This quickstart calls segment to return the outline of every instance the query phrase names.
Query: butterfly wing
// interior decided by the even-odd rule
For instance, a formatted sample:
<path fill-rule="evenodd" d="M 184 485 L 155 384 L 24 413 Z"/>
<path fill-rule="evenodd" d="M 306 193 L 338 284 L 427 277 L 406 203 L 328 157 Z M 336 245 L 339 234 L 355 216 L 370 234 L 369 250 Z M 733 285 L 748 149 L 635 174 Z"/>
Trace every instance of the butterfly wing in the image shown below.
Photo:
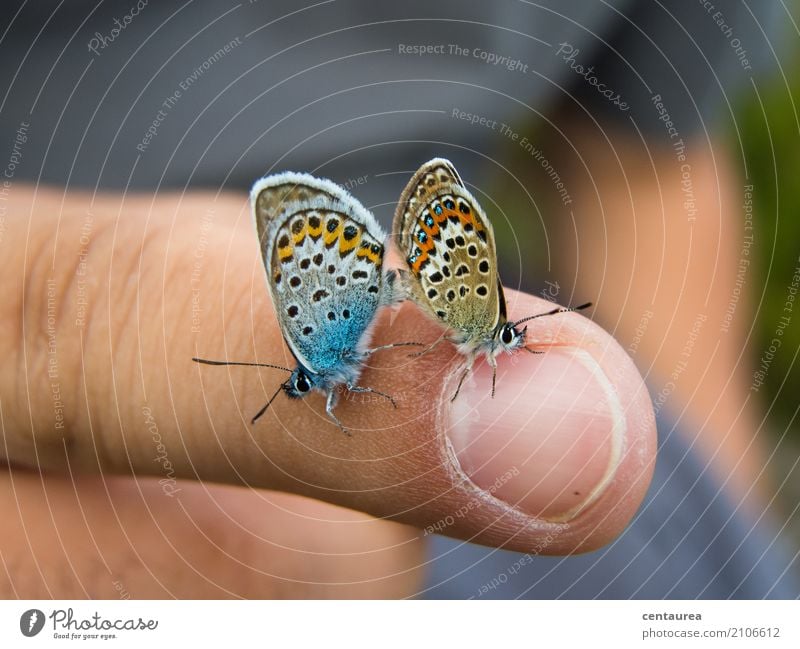
<path fill-rule="evenodd" d="M 264 177 L 255 182 L 251 191 L 251 201 L 256 228 L 259 235 L 259 239 L 263 244 L 268 224 L 274 221 L 275 216 L 285 211 L 285 207 L 291 203 L 300 203 L 322 198 L 344 201 L 354 200 L 344 189 L 329 180 L 317 178 L 309 174 L 289 172 L 285 172 Z"/>
<path fill-rule="evenodd" d="M 415 223 L 423 209 L 430 201 L 443 187 L 464 186 L 463 182 L 452 164 L 448 160 L 441 158 L 434 158 L 424 164 L 417 170 L 408 183 L 402 193 L 396 209 L 393 226 L 393 233 L 395 237 L 403 237 L 414 228 Z"/>
<path fill-rule="evenodd" d="M 453 165 L 445 159 L 434 159 L 421 166 L 403 191 L 395 215 L 393 230 L 395 241 L 410 270 L 409 289 L 414 299 L 434 317 L 456 332 L 461 340 L 479 343 L 490 337 L 501 319 L 505 319 L 504 298 L 498 278 L 494 237 L 491 225 L 477 201 L 465 187 Z"/>
<path fill-rule="evenodd" d="M 252 203 L 271 296 L 284 338 L 300 364 L 312 372 L 334 378 L 350 362 L 354 362 L 367 343 L 367 332 L 379 305 L 386 300 L 386 292 L 391 290 L 382 273 L 385 236 L 373 216 L 352 197 L 336 185 L 304 174 L 283 174 L 258 181 L 252 193 Z"/>

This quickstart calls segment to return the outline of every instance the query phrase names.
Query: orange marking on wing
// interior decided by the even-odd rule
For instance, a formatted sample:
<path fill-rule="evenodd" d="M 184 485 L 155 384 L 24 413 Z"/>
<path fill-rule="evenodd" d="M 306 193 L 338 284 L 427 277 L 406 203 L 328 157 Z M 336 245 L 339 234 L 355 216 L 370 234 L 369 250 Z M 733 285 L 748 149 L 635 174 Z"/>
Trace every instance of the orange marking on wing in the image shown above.
<path fill-rule="evenodd" d="M 437 226 L 437 227 L 446 222 L 448 217 L 445 209 L 443 208 L 442 214 L 437 214 L 432 210 L 431 212 Z"/>
<path fill-rule="evenodd" d="M 415 261 L 411 266 L 412 272 L 417 276 L 419 275 L 422 266 L 428 258 L 428 254 L 427 250 L 422 250 Z"/>
<path fill-rule="evenodd" d="M 414 239 L 415 243 L 421 250 L 427 254 L 430 251 L 434 248 L 434 243 L 433 239 L 429 236 L 424 244 L 417 239 Z"/>
<path fill-rule="evenodd" d="M 308 223 L 307 228 L 308 235 L 315 239 L 319 237 L 322 233 L 322 224 L 320 221 L 320 225 L 316 228 L 314 228 Z"/>
<path fill-rule="evenodd" d="M 475 219 L 474 215 L 470 215 L 471 219 L 476 231 L 484 231 L 484 226 L 476 219 Z"/>
<path fill-rule="evenodd" d="M 340 222 L 339 226 L 332 232 L 327 232 L 327 227 L 323 237 L 323 239 L 326 245 L 330 245 L 341 235 L 343 228 L 343 224 Z"/>
<path fill-rule="evenodd" d="M 376 253 L 371 250 L 370 244 L 365 247 L 361 246 L 357 251 L 357 257 L 362 258 L 366 257 L 370 261 L 378 267 L 382 261 L 381 257 L 380 252 Z"/>
<path fill-rule="evenodd" d="M 304 224 L 303 228 L 297 233 L 292 235 L 293 241 L 295 245 L 300 245 L 304 239 L 307 233 L 307 224 Z"/>
<path fill-rule="evenodd" d="M 339 250 L 340 254 L 345 254 L 354 249 L 359 244 L 361 237 L 361 231 L 359 230 L 355 237 L 350 240 L 346 240 L 344 236 L 341 236 L 339 240 Z"/>
<path fill-rule="evenodd" d="M 446 219 L 450 218 L 454 216 L 458 217 L 460 223 L 462 227 L 470 223 L 476 231 L 483 231 L 485 229 L 481 223 L 477 221 L 472 210 L 469 214 L 465 214 L 458 210 L 450 210 L 444 207 L 442 216 Z"/>
<path fill-rule="evenodd" d="M 432 242 L 433 237 L 437 236 L 440 232 L 440 228 L 436 222 L 431 226 L 427 226 L 422 218 L 416 220 L 418 225 L 428 236 L 428 242 Z"/>

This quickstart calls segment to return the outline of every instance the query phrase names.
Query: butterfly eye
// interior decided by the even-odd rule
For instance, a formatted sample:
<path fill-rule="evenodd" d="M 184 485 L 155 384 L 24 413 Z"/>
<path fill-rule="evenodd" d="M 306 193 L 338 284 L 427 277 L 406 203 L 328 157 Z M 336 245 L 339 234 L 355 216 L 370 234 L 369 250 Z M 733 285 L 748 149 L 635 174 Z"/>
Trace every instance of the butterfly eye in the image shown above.
<path fill-rule="evenodd" d="M 301 373 L 298 376 L 295 382 L 295 388 L 298 392 L 303 393 L 307 393 L 310 389 L 310 385 L 305 375 Z"/>
<path fill-rule="evenodd" d="M 506 345 L 510 345 L 513 341 L 515 336 L 515 330 L 511 327 L 504 327 L 501 334 L 501 339 L 502 343 Z"/>

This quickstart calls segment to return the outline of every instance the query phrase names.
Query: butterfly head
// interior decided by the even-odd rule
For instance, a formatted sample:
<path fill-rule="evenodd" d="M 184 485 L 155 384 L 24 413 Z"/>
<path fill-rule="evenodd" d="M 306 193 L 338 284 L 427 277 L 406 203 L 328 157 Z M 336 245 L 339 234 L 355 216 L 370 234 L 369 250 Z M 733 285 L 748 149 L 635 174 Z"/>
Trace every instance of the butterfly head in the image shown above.
<path fill-rule="evenodd" d="M 500 351 L 512 352 L 525 344 L 527 327 L 519 328 L 512 322 L 505 322 L 497 328 L 495 336 L 496 346 Z"/>
<path fill-rule="evenodd" d="M 299 366 L 293 370 L 291 375 L 287 381 L 282 386 L 288 397 L 293 398 L 301 398 L 305 396 L 311 391 L 318 386 L 318 381 L 315 375 L 308 372 L 303 368 Z"/>
<path fill-rule="evenodd" d="M 495 331 L 494 340 L 494 350 L 511 352 L 524 346 L 526 342 L 527 325 L 520 327 L 525 323 L 536 318 L 563 313 L 567 313 L 585 309 L 592 305 L 591 303 L 587 303 L 574 307 L 557 307 L 549 311 L 529 316 L 520 320 L 513 322 L 507 321 L 499 325 Z"/>

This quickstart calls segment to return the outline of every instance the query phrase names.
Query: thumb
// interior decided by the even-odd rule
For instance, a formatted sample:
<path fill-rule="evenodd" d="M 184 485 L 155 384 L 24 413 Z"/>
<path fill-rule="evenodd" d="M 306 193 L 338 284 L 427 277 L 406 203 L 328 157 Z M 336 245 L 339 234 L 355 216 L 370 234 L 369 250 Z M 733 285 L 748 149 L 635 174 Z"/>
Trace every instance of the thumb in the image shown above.
<path fill-rule="evenodd" d="M 451 401 L 464 370 L 464 359 L 453 348 L 443 344 L 417 360 L 393 349 L 373 358 L 361 381 L 396 397 L 398 408 L 370 398 L 369 406 L 354 398 L 341 404 L 342 416 L 361 430 L 339 448 L 365 448 L 357 461 L 358 489 L 339 494 L 335 502 L 415 524 L 425 530 L 512 549 L 556 554 L 594 549 L 618 535 L 640 504 L 650 480 L 655 451 L 655 428 L 651 402 L 638 372 L 626 354 L 608 334 L 581 315 L 570 313 L 535 320 L 528 332 L 529 345 L 545 353 L 534 355 L 521 352 L 498 357 L 497 392 L 492 398 L 492 368 L 480 360 L 465 381 L 456 399 Z M 404 304 L 396 315 L 380 318 L 375 344 L 409 340 L 435 341 L 443 332 L 412 304 Z M 513 319 L 551 310 L 553 304 L 521 293 L 506 291 Z"/>
<path fill-rule="evenodd" d="M 82 260 L 82 302 L 74 300 L 73 268 L 60 266 L 53 275 L 29 265 L 14 294 L 28 300 L 27 317 L 43 327 L 25 327 L 30 414 L 13 418 L 21 433 L 8 445 L 11 462 L 54 468 L 157 476 L 169 497 L 182 498 L 175 479 L 199 479 L 293 492 L 467 540 L 528 552 L 565 553 L 596 548 L 620 533 L 641 502 L 650 479 L 655 451 L 655 424 L 649 398 L 634 364 L 608 334 L 579 314 L 564 314 L 532 321 L 527 340 L 545 354 L 520 353 L 498 359 L 497 395 L 491 399 L 491 370 L 481 360 L 451 403 L 464 361 L 448 343 L 419 358 L 410 358 L 406 347 L 373 354 L 358 383 L 393 396 L 398 408 L 376 394 L 342 393 L 335 413 L 352 435 L 346 436 L 326 415 L 323 394 L 290 401 L 281 393 L 254 426 L 249 422 L 287 377 L 280 369 L 202 366 L 191 362 L 192 356 L 292 366 L 265 289 L 263 269 L 245 203 L 236 197 L 186 196 L 126 199 L 123 206 L 95 201 L 92 248 L 81 257 L 81 222 L 60 225 L 59 258 Z M 373 346 L 406 341 L 434 342 L 443 332 L 411 303 L 393 312 L 383 310 L 374 329 Z M 60 390 L 64 424 L 55 431 L 46 346 L 37 337 L 48 326 L 51 301 L 59 306 L 53 336 L 58 342 Z M 516 318 L 552 309 L 551 303 L 508 291 L 509 309 Z M 74 325 L 79 307 L 82 326 Z"/>

